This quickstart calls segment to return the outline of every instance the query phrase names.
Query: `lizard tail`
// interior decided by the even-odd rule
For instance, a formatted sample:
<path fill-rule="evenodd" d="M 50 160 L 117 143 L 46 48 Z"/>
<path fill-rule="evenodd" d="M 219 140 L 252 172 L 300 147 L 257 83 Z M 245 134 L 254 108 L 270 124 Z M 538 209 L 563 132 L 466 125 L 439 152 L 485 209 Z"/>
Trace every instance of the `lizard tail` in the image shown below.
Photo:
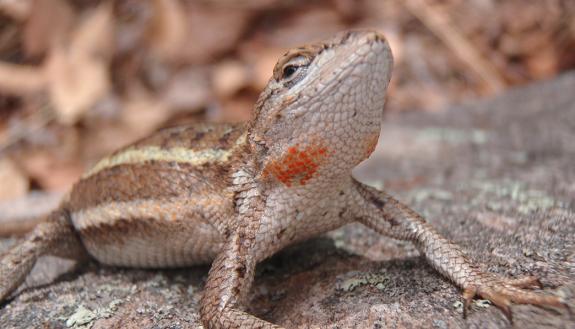
<path fill-rule="evenodd" d="M 15 290 L 19 287 L 33 267 L 40 256 L 48 254 L 75 259 L 81 259 L 85 255 L 85 251 L 71 224 L 68 212 L 63 209 L 59 209 L 48 215 L 46 220 L 37 225 L 35 229 L 19 242 L 0 257 L 0 303 L 4 300 Z"/>

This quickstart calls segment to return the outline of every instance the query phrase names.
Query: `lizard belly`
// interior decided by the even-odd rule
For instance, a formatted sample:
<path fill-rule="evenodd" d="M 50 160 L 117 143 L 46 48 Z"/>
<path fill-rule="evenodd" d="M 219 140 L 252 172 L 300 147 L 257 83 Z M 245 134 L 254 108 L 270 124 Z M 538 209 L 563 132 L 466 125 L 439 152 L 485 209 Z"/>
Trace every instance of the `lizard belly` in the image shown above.
<path fill-rule="evenodd" d="M 181 201 L 166 201 L 160 205 L 147 205 L 145 201 L 140 204 L 129 207 L 113 205 L 72 213 L 71 218 L 88 252 L 99 262 L 110 265 L 148 268 L 165 267 L 177 267 L 208 263 L 212 260 L 220 249 L 222 241 L 219 233 L 212 224 L 204 219 L 199 213 L 183 212 L 174 216 L 174 209 L 182 210 L 176 204 Z M 101 219 L 109 220 L 109 224 Z"/>
<path fill-rule="evenodd" d="M 216 227 L 232 211 L 231 200 L 226 198 L 225 194 L 206 191 L 201 192 L 190 192 L 185 189 L 187 193 L 161 198 L 142 198 L 112 201 L 90 205 L 91 198 L 86 199 L 85 207 L 69 207 L 70 215 L 73 224 L 88 252 L 101 263 L 120 266 L 147 267 L 176 267 L 207 263 L 213 259 L 219 250 L 222 239 Z M 133 182 L 132 187 L 137 189 L 150 188 L 162 188 L 158 185 Z M 191 184 L 201 185 L 189 177 Z M 116 180 L 110 179 L 111 184 Z M 79 199 L 75 199 L 77 206 Z M 159 181 L 162 177 L 156 177 Z"/>
<path fill-rule="evenodd" d="M 115 173 L 111 169 L 101 173 L 99 186 L 111 185 L 101 191 L 106 200 L 93 197 L 98 193 L 82 193 L 86 198 L 76 197 L 72 206 L 68 206 L 73 224 L 88 252 L 100 262 L 111 265 L 141 267 L 175 267 L 192 265 L 210 262 L 219 251 L 222 240 L 217 229 L 219 222 L 233 210 L 231 200 L 225 193 L 213 191 L 213 185 L 192 173 L 182 173 L 178 171 L 158 171 L 148 172 L 145 178 L 137 174 L 138 168 L 125 168 Z M 185 184 L 179 183 L 172 194 L 162 189 L 170 182 L 174 182 L 174 175 L 180 175 Z M 122 180 L 124 175 L 133 176 L 125 190 L 117 184 Z M 123 191 L 147 191 L 147 193 L 139 192 L 137 198 L 132 198 L 130 194 L 124 196 Z M 83 188 L 80 181 L 78 188 Z M 169 188 L 174 188 L 172 183 Z"/>

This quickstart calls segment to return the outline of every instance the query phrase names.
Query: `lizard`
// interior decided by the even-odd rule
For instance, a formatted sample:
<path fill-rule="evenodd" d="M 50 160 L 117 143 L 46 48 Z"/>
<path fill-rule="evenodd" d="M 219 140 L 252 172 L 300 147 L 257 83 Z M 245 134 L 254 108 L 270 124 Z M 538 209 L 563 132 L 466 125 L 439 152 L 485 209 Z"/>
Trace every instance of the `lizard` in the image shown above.
<path fill-rule="evenodd" d="M 252 120 L 244 124 L 203 124 L 166 128 L 116 152 L 98 162 L 80 178 L 59 207 L 54 211 L 21 241 L 6 252 L 0 260 L 0 301 L 5 300 L 22 282 L 40 256 L 49 254 L 79 260 L 91 258 L 105 265 L 146 268 L 169 268 L 211 263 L 200 306 L 200 318 L 206 328 L 282 328 L 243 311 L 253 282 L 256 264 L 287 246 L 337 228 L 347 223 L 358 222 L 385 236 L 412 242 L 432 267 L 462 289 L 465 315 L 472 299 L 477 296 L 492 301 L 511 320 L 511 305 L 515 303 L 568 308 L 567 303 L 559 296 L 531 291 L 542 285 L 536 276 L 508 278 L 484 271 L 466 255 L 462 248 L 440 235 L 422 216 L 387 193 L 359 182 L 351 174 L 351 170 L 373 152 L 380 133 L 386 94 L 393 66 L 393 58 L 389 44 L 380 32 L 364 30 L 342 32 L 327 40 L 291 49 L 277 61 L 272 76 L 256 103 Z"/>

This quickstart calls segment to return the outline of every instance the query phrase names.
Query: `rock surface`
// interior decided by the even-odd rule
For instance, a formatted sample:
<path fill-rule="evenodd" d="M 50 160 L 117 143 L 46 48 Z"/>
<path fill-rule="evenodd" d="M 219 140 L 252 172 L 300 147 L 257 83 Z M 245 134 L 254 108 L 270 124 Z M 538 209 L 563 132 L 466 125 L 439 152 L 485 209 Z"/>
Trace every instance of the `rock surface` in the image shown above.
<path fill-rule="evenodd" d="M 508 276 L 530 274 L 539 275 L 547 292 L 563 295 L 574 309 L 575 281 L 575 72 L 554 80 L 515 90 L 491 100 L 484 100 L 435 114 L 412 113 L 390 116 L 384 126 L 379 146 L 371 158 L 357 169 L 356 176 L 373 185 L 382 186 L 419 211 L 442 233 L 459 244 L 486 270 Z M 290 328 L 511 328 L 510 324 L 497 308 L 482 301 L 475 302 L 467 319 L 462 318 L 460 291 L 432 269 L 410 244 L 383 238 L 355 223 L 308 242 L 294 246 L 260 265 L 252 293 L 249 311 L 263 318 Z M 0 309 L 0 328 L 199 328 L 198 305 L 207 273 L 208 267 L 161 271 L 103 268 L 93 264 L 64 275 L 57 276 L 71 265 L 50 257 L 38 265 L 25 288 Z M 575 320 L 562 311 L 520 305 L 511 307 L 517 328 L 574 328 Z M 3 240 L 1 246 L 5 249 L 12 241 Z"/>

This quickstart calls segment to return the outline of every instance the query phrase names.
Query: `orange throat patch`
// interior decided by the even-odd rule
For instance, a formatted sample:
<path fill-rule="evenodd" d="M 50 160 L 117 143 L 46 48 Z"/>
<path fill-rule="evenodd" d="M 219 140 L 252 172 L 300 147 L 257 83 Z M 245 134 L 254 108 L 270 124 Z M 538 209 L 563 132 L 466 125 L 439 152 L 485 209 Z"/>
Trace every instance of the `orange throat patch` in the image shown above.
<path fill-rule="evenodd" d="M 270 161 L 265 167 L 263 171 L 264 177 L 270 176 L 274 177 L 286 186 L 290 187 L 294 185 L 305 185 L 316 173 L 328 155 L 327 147 L 319 146 L 311 146 L 301 149 L 296 145 L 289 147 L 285 153 L 280 158 Z"/>

